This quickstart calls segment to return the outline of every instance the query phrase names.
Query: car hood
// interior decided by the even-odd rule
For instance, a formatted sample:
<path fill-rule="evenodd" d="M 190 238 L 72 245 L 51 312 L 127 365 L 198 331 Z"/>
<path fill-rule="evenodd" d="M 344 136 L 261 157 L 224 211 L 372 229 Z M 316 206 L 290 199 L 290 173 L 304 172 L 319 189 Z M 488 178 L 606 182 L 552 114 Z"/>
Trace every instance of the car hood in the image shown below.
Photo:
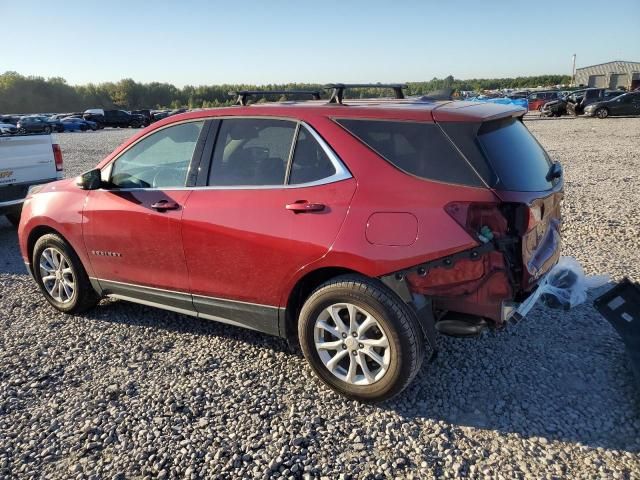
<path fill-rule="evenodd" d="M 67 178 L 65 179 L 59 180 L 47 183 L 42 185 L 35 195 L 40 195 L 40 194 L 56 192 L 65 191 L 73 189 L 80 189 L 75 185 L 76 178 Z"/>

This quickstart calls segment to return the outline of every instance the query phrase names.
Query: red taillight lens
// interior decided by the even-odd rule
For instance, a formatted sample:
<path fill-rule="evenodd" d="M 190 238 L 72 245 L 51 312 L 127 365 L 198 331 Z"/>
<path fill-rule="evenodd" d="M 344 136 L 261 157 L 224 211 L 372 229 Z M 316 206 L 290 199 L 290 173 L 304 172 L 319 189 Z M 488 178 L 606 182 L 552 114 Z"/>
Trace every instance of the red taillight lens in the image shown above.
<path fill-rule="evenodd" d="M 63 158 L 61 150 L 59 145 L 58 144 L 54 144 L 52 145 L 53 149 L 54 158 L 56 169 L 56 171 L 63 171 Z"/>
<path fill-rule="evenodd" d="M 485 242 L 490 240 L 494 237 L 503 235 L 507 232 L 508 226 L 507 220 L 501 212 L 497 204 L 493 203 L 473 202 L 453 202 L 445 205 L 445 211 L 475 239 Z"/>

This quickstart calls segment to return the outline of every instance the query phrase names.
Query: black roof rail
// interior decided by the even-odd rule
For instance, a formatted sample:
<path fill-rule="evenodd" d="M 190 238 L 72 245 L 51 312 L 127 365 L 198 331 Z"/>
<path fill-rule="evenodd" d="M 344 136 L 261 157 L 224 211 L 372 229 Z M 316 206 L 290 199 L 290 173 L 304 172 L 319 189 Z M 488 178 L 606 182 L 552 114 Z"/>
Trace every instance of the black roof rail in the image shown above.
<path fill-rule="evenodd" d="M 394 92 L 396 99 L 403 99 L 405 98 L 402 90 L 408 88 L 408 84 L 398 83 L 394 83 L 384 84 L 380 83 L 362 84 L 354 84 L 335 83 L 331 84 L 327 84 L 324 88 L 328 90 L 331 89 L 332 91 L 331 97 L 328 103 L 336 103 L 343 104 L 344 92 L 346 89 L 357 88 L 369 88 L 392 89 Z"/>
<path fill-rule="evenodd" d="M 265 95 L 276 94 L 285 95 L 289 94 L 302 95 L 311 95 L 314 100 L 320 100 L 321 92 L 318 90 L 241 90 L 239 91 L 233 91 L 229 92 L 229 95 L 237 96 L 236 105 L 247 105 L 248 98 L 255 95 Z"/>

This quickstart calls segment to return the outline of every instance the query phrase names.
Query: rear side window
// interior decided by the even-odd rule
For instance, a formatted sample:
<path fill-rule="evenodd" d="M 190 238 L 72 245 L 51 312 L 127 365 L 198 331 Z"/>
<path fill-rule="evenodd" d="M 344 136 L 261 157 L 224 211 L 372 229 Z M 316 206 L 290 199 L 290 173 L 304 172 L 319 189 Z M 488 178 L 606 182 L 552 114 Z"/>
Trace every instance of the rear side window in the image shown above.
<path fill-rule="evenodd" d="M 338 123 L 389 162 L 405 172 L 422 178 L 441 182 L 474 186 L 483 186 L 482 182 L 478 176 L 445 136 L 437 125 L 430 123 L 407 122 L 401 121 L 384 121 L 353 119 L 338 119 Z"/>
<path fill-rule="evenodd" d="M 515 191 L 544 191 L 552 188 L 553 184 L 545 179 L 551 165 L 551 163 L 546 153 L 522 122 L 513 119 L 484 122 L 478 131 L 478 141 L 486 158 L 497 176 L 496 188 Z"/>
<path fill-rule="evenodd" d="M 299 132 L 294 152 L 289 179 L 289 185 L 302 184 L 321 180 L 330 177 L 336 173 L 336 170 L 328 156 L 321 146 L 303 126 Z"/>
<path fill-rule="evenodd" d="M 296 128 L 296 123 L 284 120 L 266 119 L 224 119 L 220 128 L 212 161 L 208 185 L 213 186 L 267 186 L 284 185 L 286 168 L 291 149 Z"/>

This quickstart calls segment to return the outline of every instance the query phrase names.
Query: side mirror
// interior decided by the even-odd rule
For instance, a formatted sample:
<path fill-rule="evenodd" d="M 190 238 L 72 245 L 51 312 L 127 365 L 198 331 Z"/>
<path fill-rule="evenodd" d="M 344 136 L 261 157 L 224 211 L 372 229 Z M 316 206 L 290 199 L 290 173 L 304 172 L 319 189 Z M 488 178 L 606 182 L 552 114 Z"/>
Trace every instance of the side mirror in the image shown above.
<path fill-rule="evenodd" d="M 553 162 L 546 175 L 546 180 L 550 182 L 551 181 L 557 178 L 558 178 L 562 177 L 563 171 L 562 167 L 560 163 L 556 161 L 557 162 Z"/>
<path fill-rule="evenodd" d="M 100 188 L 102 184 L 101 175 L 100 169 L 94 169 L 80 175 L 76 180 L 76 185 L 84 190 L 96 190 Z"/>

